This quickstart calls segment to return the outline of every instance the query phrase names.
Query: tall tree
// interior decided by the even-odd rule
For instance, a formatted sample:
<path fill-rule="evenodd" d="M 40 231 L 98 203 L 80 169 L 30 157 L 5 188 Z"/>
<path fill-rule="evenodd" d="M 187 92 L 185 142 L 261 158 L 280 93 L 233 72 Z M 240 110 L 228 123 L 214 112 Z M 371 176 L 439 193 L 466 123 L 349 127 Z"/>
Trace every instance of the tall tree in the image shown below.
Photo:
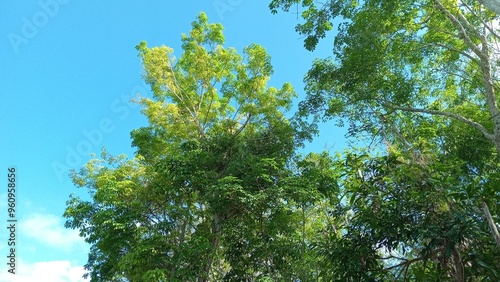
<path fill-rule="evenodd" d="M 338 118 L 340 123 L 348 121 L 352 136 L 367 131 L 370 135 L 381 137 L 389 145 L 394 144 L 396 138 L 411 135 L 412 126 L 400 127 L 409 118 L 420 114 L 428 121 L 451 130 L 442 131 L 443 135 L 426 140 L 439 145 L 442 153 L 455 154 L 466 161 L 466 173 L 478 175 L 481 180 L 476 182 L 476 187 L 481 193 L 481 205 L 495 240 L 500 248 L 500 236 L 488 205 L 499 201 L 497 194 L 486 186 L 498 185 L 497 170 L 498 154 L 500 150 L 500 111 L 498 105 L 499 76 L 498 45 L 500 40 L 498 24 L 499 15 L 486 8 L 478 1 L 461 0 L 457 1 L 439 0 L 407 1 L 403 0 L 383 1 L 379 0 L 357 1 L 328 1 L 324 2 L 288 0 L 273 0 L 269 6 L 275 13 L 279 8 L 289 10 L 292 6 L 301 4 L 303 8 L 302 16 L 305 22 L 296 26 L 297 31 L 306 36 L 305 47 L 311 51 L 333 26 L 335 19 L 340 21 L 334 43 L 333 58 L 316 60 L 306 77 L 308 97 L 300 106 L 301 115 L 313 114 L 317 118 Z M 482 148 L 474 148 L 479 156 L 456 151 L 473 148 L 465 143 L 480 144 Z M 418 152 L 411 142 L 407 142 L 409 149 Z M 474 129 L 470 131 L 457 128 L 464 126 Z M 493 215 L 499 212 L 494 208 Z M 467 131 L 470 135 L 462 135 Z"/>
<path fill-rule="evenodd" d="M 224 47 L 223 26 L 209 22 L 202 12 L 192 24 L 192 31 L 182 35 L 182 55 L 176 59 L 171 48 L 164 46 L 149 48 L 144 41 L 137 46 L 145 70 L 144 79 L 151 86 L 153 97 L 139 99 L 150 125 L 132 131 L 133 145 L 138 149 L 133 159 L 115 157 L 103 151 L 101 157 L 92 160 L 78 172 L 73 172 L 72 179 L 77 186 L 88 188 L 91 200 L 70 197 L 65 214 L 67 227 L 77 229 L 91 246 L 87 268 L 92 281 L 309 281 L 320 271 L 314 271 L 317 260 L 307 245 L 316 228 L 311 206 L 334 188 L 330 181 L 322 181 L 323 187 L 308 184 L 328 176 L 303 173 L 311 162 L 294 160 L 296 131 L 282 113 L 291 107 L 291 99 L 297 95 L 287 82 L 279 89 L 266 86 L 273 71 L 270 58 L 263 47 L 253 44 L 245 48 L 242 56 L 234 49 Z"/>

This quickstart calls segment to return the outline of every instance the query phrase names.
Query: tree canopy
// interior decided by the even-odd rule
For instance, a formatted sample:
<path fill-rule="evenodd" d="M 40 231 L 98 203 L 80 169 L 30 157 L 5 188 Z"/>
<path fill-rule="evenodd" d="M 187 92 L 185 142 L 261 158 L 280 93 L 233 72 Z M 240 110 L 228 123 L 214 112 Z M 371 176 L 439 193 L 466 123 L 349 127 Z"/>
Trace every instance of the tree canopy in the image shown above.
<path fill-rule="evenodd" d="M 78 229 L 91 247 L 86 268 L 91 281 L 494 281 L 500 280 L 500 236 L 497 229 L 500 174 L 498 158 L 500 150 L 500 110 L 498 106 L 498 14 L 476 1 L 423 0 L 419 1 L 393 0 L 344 1 L 274 0 L 269 5 L 273 12 L 300 6 L 303 20 L 295 29 L 305 37 L 305 49 L 312 50 L 339 21 L 332 57 L 316 59 L 305 77 L 307 95 L 293 118 L 285 117 L 297 93 L 288 82 L 278 88 L 267 85 L 273 71 L 270 57 L 263 46 L 252 44 L 239 51 L 224 46 L 223 26 L 209 22 L 205 13 L 198 14 L 190 32 L 181 36 L 182 54 L 176 59 L 173 49 L 166 46 L 152 47 L 143 42 L 136 46 L 144 68 L 144 79 L 151 87 L 152 96 L 137 99 L 150 123 L 131 132 L 135 154 L 132 158 L 111 155 L 106 150 L 71 175 L 76 186 L 88 188 L 90 200 L 71 196 L 65 214 L 68 228 Z M 329 120 L 348 125 L 348 138 L 371 144 L 346 149 L 333 155 L 326 152 L 301 155 L 297 151 L 303 140 L 311 137 L 317 123 Z"/>
<path fill-rule="evenodd" d="M 429 192 L 443 185 L 433 197 L 447 199 L 446 212 L 438 217 L 457 216 L 460 220 L 447 227 L 447 222 L 455 222 L 450 218 L 442 222 L 426 223 L 425 227 L 441 228 L 442 234 L 449 234 L 448 228 L 459 229 L 464 227 L 463 223 L 471 220 L 480 231 L 489 225 L 491 236 L 476 234 L 474 238 L 456 240 L 448 238 L 443 241 L 454 244 L 447 247 L 441 269 L 447 265 L 452 268 L 445 276 L 455 281 L 480 280 L 484 277 L 495 280 L 496 270 L 484 276 L 471 274 L 479 269 L 495 269 L 495 263 L 485 265 L 482 260 L 474 262 L 467 260 L 473 245 L 484 238 L 489 246 L 496 241 L 496 249 L 480 250 L 482 254 L 495 254 L 487 260 L 498 261 L 500 239 L 495 221 L 498 210 L 498 154 L 500 150 L 500 118 L 497 93 L 499 89 L 498 50 L 499 39 L 498 14 L 482 5 L 479 1 L 457 1 L 435 0 L 413 1 L 299 1 L 275 0 L 270 3 L 271 11 L 275 13 L 280 9 L 287 11 L 300 4 L 303 21 L 296 26 L 296 31 L 305 36 L 304 45 L 307 50 L 314 50 L 319 41 L 339 22 L 334 41 L 332 57 L 317 59 L 305 77 L 307 97 L 300 105 L 298 116 L 307 119 L 312 115 L 316 122 L 333 119 L 339 124 L 347 123 L 350 137 L 360 138 L 363 134 L 377 146 L 377 152 L 387 154 L 386 158 L 404 162 L 396 167 L 411 178 L 416 177 L 415 167 L 427 172 L 425 177 L 441 171 L 440 176 L 410 185 L 412 189 L 424 184 L 430 186 L 425 190 Z M 407 197 L 416 203 L 427 193 L 407 190 L 402 194 L 388 196 L 385 191 L 387 185 L 391 186 L 395 179 L 389 169 L 377 178 L 370 167 L 369 181 L 374 182 L 380 177 L 383 189 L 374 190 L 375 195 L 365 194 L 360 199 L 374 205 L 372 196 L 381 199 L 403 201 Z M 418 257 L 400 257 L 398 268 L 404 267 L 401 277 L 411 277 L 412 269 L 410 265 L 419 261 Z M 423 248 L 418 256 L 427 262 L 438 249 Z M 409 210 L 422 215 L 429 215 L 430 210 L 419 204 Z M 418 277 L 425 274 L 434 281 L 446 278 L 431 276 L 429 268 L 419 270 Z M 416 230 L 412 233 L 422 239 L 430 231 Z M 425 240 L 409 248 L 414 251 L 427 244 Z M 403 178 L 393 183 L 400 187 L 409 179 Z M 373 246 L 365 242 L 357 244 L 373 251 Z M 397 232 L 386 226 L 384 232 Z M 408 237 L 405 244 L 414 240 Z M 397 217 L 399 210 L 391 215 Z M 493 214 L 488 207 L 492 204 Z M 383 171 L 377 167 L 376 172 Z"/>
<path fill-rule="evenodd" d="M 182 55 L 175 59 L 173 49 L 163 46 L 149 48 L 145 41 L 136 46 L 144 67 L 144 78 L 151 87 L 153 96 L 140 98 L 137 102 L 143 106 L 142 112 L 149 119 L 149 125 L 135 130 L 131 134 L 137 153 L 132 159 L 112 156 L 105 151 L 72 176 L 75 185 L 88 188 L 91 198 L 90 202 L 74 196 L 69 200 L 65 214 L 68 228 L 76 228 L 91 246 L 87 267 L 91 281 L 281 281 L 307 280 L 319 274 L 311 271 L 317 260 L 306 246 L 316 227 L 308 218 L 314 215 L 312 205 L 336 188 L 333 177 L 317 171 L 311 163 L 329 160 L 326 156 L 311 156 L 295 161 L 295 130 L 283 113 L 290 108 L 295 91 L 287 82 L 280 89 L 266 85 L 273 71 L 269 56 L 261 45 L 252 44 L 243 49 L 243 57 L 235 49 L 224 47 L 223 26 L 209 22 L 202 12 L 193 23 L 190 33 L 182 35 Z M 321 186 L 309 185 L 310 181 L 321 182 Z M 307 170 L 307 182 L 302 175 L 302 170 Z"/>

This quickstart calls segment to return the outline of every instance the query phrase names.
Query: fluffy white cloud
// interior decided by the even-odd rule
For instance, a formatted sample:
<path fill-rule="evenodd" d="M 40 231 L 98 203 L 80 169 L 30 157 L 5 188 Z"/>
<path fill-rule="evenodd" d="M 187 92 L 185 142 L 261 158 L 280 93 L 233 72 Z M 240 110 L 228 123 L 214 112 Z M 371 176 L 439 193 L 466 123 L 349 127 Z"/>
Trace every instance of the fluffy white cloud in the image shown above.
<path fill-rule="evenodd" d="M 82 276 L 85 272 L 83 266 L 72 265 L 70 261 L 63 260 L 59 261 L 50 261 L 44 262 L 26 263 L 21 260 L 17 268 L 16 274 L 12 274 L 5 271 L 0 272 L 0 281 L 19 282 L 31 282 L 35 281 L 40 282 L 86 282 L 90 280 L 84 280 Z"/>
<path fill-rule="evenodd" d="M 35 213 L 23 218 L 19 220 L 19 229 L 17 233 L 19 238 L 26 238 L 30 240 L 29 246 L 34 248 L 33 252 L 46 249 L 62 251 L 67 254 L 60 260 L 34 261 L 26 258 L 18 257 L 15 274 L 8 273 L 6 266 L 0 267 L 0 281 L 11 282 L 83 282 L 89 280 L 84 280 L 82 276 L 85 272 L 83 266 L 71 262 L 74 258 L 71 254 L 88 252 L 88 248 L 83 239 L 79 236 L 77 231 L 66 229 L 63 223 L 63 218 L 50 214 Z M 43 253 L 37 253 L 38 260 L 44 260 Z M 25 245 L 22 250 L 25 251 L 28 246 Z M 5 249 L 1 251 L 5 254 Z"/>
<path fill-rule="evenodd" d="M 33 214 L 21 220 L 20 221 L 20 232 L 22 235 L 45 244 L 53 248 L 65 251 L 71 251 L 76 247 L 80 249 L 85 248 L 85 243 L 76 230 L 71 230 L 65 228 L 61 217 L 49 214 Z"/>

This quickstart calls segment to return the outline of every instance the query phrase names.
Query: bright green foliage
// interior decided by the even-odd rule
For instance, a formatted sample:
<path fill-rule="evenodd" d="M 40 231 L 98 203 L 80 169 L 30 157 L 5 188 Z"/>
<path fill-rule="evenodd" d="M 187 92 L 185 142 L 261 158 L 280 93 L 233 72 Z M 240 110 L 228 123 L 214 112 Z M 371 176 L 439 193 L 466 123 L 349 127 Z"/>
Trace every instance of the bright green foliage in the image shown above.
<path fill-rule="evenodd" d="M 294 160 L 296 131 L 284 116 L 296 94 L 290 84 L 284 84 L 280 89 L 266 86 L 273 71 L 269 56 L 263 47 L 253 44 L 245 48 L 241 57 L 235 49 L 225 48 L 221 25 L 209 23 L 203 12 L 192 25 L 191 33 L 182 36 L 182 56 L 175 58 L 172 49 L 165 46 L 149 48 L 144 41 L 137 46 L 145 71 L 145 79 L 151 86 L 153 97 L 139 99 L 150 125 L 132 131 L 133 144 L 138 150 L 133 160 L 111 156 L 104 151 L 100 159 L 91 160 L 80 172 L 72 174 L 75 185 L 89 188 L 91 201 L 73 197 L 69 200 L 66 212 L 67 227 L 77 229 L 91 246 L 87 268 L 92 281 L 313 281 L 318 275 L 318 258 L 309 247 L 311 240 L 323 226 L 315 212 L 315 203 L 326 202 L 325 197 L 335 190 L 334 179 L 328 175 L 328 162 L 316 169 L 310 164 L 326 162 L 325 155 Z"/>
<path fill-rule="evenodd" d="M 332 58 L 316 59 L 305 77 L 307 97 L 299 106 L 298 116 L 308 119 L 311 115 L 318 121 L 334 119 L 341 125 L 348 123 L 349 135 L 360 139 L 367 137 L 385 157 L 364 157 L 348 158 L 346 180 L 340 190 L 347 195 L 344 215 L 352 215 L 340 240 L 336 238 L 321 245 L 322 252 L 330 255 L 331 276 L 343 281 L 389 281 L 393 280 L 430 281 L 498 281 L 500 238 L 496 233 L 499 197 L 500 112 L 499 108 L 500 72 L 498 61 L 499 16 L 484 7 L 480 1 L 459 0 L 387 1 L 378 0 L 356 1 L 329 0 L 325 2 L 290 0 L 272 0 L 270 6 L 272 11 L 287 10 L 300 6 L 304 22 L 297 25 L 296 30 L 306 37 L 305 48 L 312 51 L 338 19 L 338 32 L 335 36 Z M 489 205 L 493 216 L 489 222 L 485 209 Z"/>
<path fill-rule="evenodd" d="M 344 118 L 339 122 L 348 121 L 353 136 L 365 131 L 376 132 L 384 124 L 391 123 L 384 120 L 396 112 L 416 112 L 438 115 L 457 120 L 477 129 L 496 146 L 498 137 L 497 127 L 500 122 L 495 115 L 499 111 L 496 102 L 497 76 L 496 51 L 498 39 L 496 21 L 498 16 L 489 12 L 477 1 L 441 1 L 437 0 L 415 1 L 328 1 L 322 5 L 313 1 L 284 1 L 274 0 L 270 6 L 276 12 L 278 8 L 288 9 L 295 3 L 301 2 L 305 9 L 303 14 L 305 23 L 297 25 L 297 31 L 306 36 L 306 48 L 312 50 L 329 29 L 335 19 L 344 20 L 339 25 L 334 44 L 333 58 L 316 60 L 306 77 L 308 97 L 300 106 L 303 116 L 311 113 L 320 118 Z"/>

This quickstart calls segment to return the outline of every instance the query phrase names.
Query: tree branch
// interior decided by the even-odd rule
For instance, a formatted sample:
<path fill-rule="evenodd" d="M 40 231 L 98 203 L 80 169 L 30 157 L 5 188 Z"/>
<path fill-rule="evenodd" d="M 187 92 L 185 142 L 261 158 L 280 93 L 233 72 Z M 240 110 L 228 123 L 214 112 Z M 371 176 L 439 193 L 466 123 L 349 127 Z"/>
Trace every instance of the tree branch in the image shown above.
<path fill-rule="evenodd" d="M 459 253 L 455 247 L 453 247 L 452 254 L 452 258 L 454 271 L 455 281 L 460 282 L 465 282 L 465 275 L 463 263 Z"/>
<path fill-rule="evenodd" d="M 416 108 L 404 107 L 385 103 L 387 104 L 383 105 L 392 109 L 397 110 L 408 112 L 422 113 L 426 114 L 443 116 L 451 118 L 462 122 L 478 130 L 487 138 L 494 143 L 494 135 L 492 134 L 484 127 L 479 123 L 457 114 L 443 111 L 426 109 Z"/>
<path fill-rule="evenodd" d="M 467 33 L 467 32 L 462 23 L 452 14 L 448 10 L 439 0 L 434 1 L 440 10 L 445 13 L 446 16 L 458 30 L 459 34 L 461 34 L 462 38 L 466 44 L 478 57 L 483 58 L 485 55 L 474 43 Z"/>
<path fill-rule="evenodd" d="M 498 14 L 500 14 L 500 4 L 498 0 L 480 0 L 478 1 L 487 7 L 494 12 Z"/>
<path fill-rule="evenodd" d="M 445 13 L 447 17 L 458 30 L 467 46 L 479 57 L 481 62 L 480 65 L 483 76 L 483 80 L 485 89 L 485 96 L 489 109 L 490 114 L 494 120 L 495 127 L 494 130 L 494 135 L 500 135 L 500 119 L 496 96 L 494 90 L 494 86 L 492 80 L 490 59 L 489 54 L 489 50 L 486 37 L 477 30 L 474 27 L 461 13 L 458 13 L 458 19 L 438 0 L 434 1 L 440 10 Z M 478 47 L 472 40 L 467 33 L 466 28 L 475 34 L 481 42 L 481 48 Z M 495 138 L 490 138 L 499 152 L 500 154 L 500 140 L 496 140 Z"/>
<path fill-rule="evenodd" d="M 480 60 L 477 59 L 463 51 L 457 49 L 451 46 L 446 45 L 441 43 L 435 42 L 434 45 L 444 48 L 448 50 L 456 52 L 466 57 L 477 64 L 478 65 L 480 65 Z"/>
<path fill-rule="evenodd" d="M 495 38 L 500 39 L 500 35 L 497 34 L 492 27 L 475 12 L 464 0 L 460 1 L 462 4 L 464 6 L 473 14 L 475 18 L 479 19 L 482 23 L 488 30 Z M 500 10 L 500 5 L 498 7 Z M 481 0 L 480 2 L 482 2 Z"/>
<path fill-rule="evenodd" d="M 499 248 L 500 248 L 500 234 L 496 225 L 493 219 L 488 206 L 484 198 L 484 196 L 482 200 L 482 205 L 483 211 L 484 213 L 493 236 Z"/>
<path fill-rule="evenodd" d="M 424 257 L 417 257 L 419 258 L 410 259 L 410 260 L 402 258 L 398 258 L 398 259 L 402 259 L 404 261 L 400 263 L 386 268 L 382 269 L 382 271 L 389 271 L 389 270 L 403 266 L 405 267 L 405 268 L 410 266 L 411 264 L 415 262 L 424 260 L 426 258 Z"/>

